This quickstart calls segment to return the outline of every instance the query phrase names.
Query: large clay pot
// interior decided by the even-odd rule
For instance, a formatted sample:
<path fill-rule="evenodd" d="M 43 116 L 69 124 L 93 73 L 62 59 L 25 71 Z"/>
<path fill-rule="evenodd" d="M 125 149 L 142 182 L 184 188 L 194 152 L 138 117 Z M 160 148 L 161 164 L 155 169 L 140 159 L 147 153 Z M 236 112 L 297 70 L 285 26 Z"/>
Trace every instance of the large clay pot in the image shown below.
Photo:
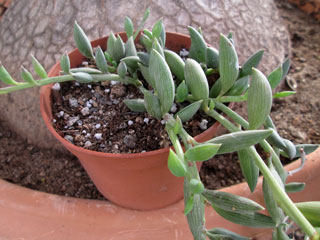
<path fill-rule="evenodd" d="M 170 240 L 189 240 L 193 239 L 183 212 L 183 200 L 164 208 L 152 211 L 138 211 L 122 208 L 105 201 L 87 200 L 53 195 L 25 188 L 0 180 L 0 237 L 5 240 L 22 239 L 29 240 L 33 239 L 42 240 L 94 240 L 98 239 L 105 240 Z M 307 156 L 307 160 L 304 169 L 293 176 L 289 177 L 289 182 L 306 182 L 306 188 L 300 193 L 289 194 L 293 202 L 312 201 L 320 201 L 320 192 L 318 188 L 320 181 L 320 147 L 317 151 Z M 250 228 L 229 222 L 218 215 L 211 207 L 206 206 L 206 228 L 222 227 L 254 239 L 265 240 L 271 239 L 271 229 Z M 261 186 L 262 180 L 260 177 L 256 191 L 252 195 L 246 183 L 242 183 L 220 190 L 230 193 L 247 197 L 264 205 Z M 288 171 L 300 166 L 298 160 L 285 167 Z"/>
<path fill-rule="evenodd" d="M 51 85 L 42 87 L 40 97 L 40 107 L 43 119 L 50 132 L 72 153 L 78 158 L 100 192 L 108 199 L 117 205 L 133 209 L 144 210 L 150 210 L 164 207 L 176 202 L 182 198 L 183 194 L 183 178 L 178 178 L 172 175 L 167 167 L 167 161 L 169 150 L 168 148 L 142 153 L 128 154 L 117 154 L 97 152 L 85 149 L 72 144 L 60 136 L 55 130 L 52 125 L 52 116 L 50 99 Z M 179 51 L 183 47 L 189 48 L 191 42 L 189 37 L 185 35 L 168 32 L 166 36 L 166 46 L 173 51 Z M 207 130 L 195 138 L 199 141 L 206 141 L 214 136 L 220 124 L 216 123 Z M 71 67 L 79 66 L 84 58 L 77 49 L 69 53 Z M 100 46 L 105 49 L 107 40 L 107 36 L 92 42 L 93 47 Z M 49 71 L 49 76 L 58 76 L 60 69 L 60 64 L 59 62 Z M 127 41 L 125 33 L 119 33 L 123 40 Z"/>

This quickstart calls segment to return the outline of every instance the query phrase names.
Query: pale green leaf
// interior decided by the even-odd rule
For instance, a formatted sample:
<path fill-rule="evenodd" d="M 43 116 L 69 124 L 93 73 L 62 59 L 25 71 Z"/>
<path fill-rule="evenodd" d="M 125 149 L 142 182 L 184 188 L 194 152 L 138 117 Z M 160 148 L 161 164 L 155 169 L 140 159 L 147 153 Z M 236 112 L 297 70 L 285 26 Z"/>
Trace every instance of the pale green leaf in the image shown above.
<path fill-rule="evenodd" d="M 211 47 L 207 47 L 206 52 L 206 63 L 209 68 L 218 69 L 219 67 L 219 54 L 218 50 L 215 50 L 217 49 Z"/>
<path fill-rule="evenodd" d="M 137 52 L 135 46 L 132 36 L 131 37 L 130 36 L 125 44 L 125 55 L 126 57 L 133 56 L 137 56 Z"/>
<path fill-rule="evenodd" d="M 168 167 L 170 171 L 174 176 L 178 177 L 182 177 L 186 175 L 187 169 L 185 164 L 182 159 L 179 158 L 171 148 L 169 152 L 168 163 Z"/>
<path fill-rule="evenodd" d="M 285 191 L 288 193 L 300 192 L 303 191 L 306 185 L 305 183 L 297 182 L 290 182 L 292 183 L 285 184 Z"/>
<path fill-rule="evenodd" d="M 132 21 L 129 17 L 126 17 L 125 20 L 125 28 L 126 34 L 128 39 L 133 36 L 134 29 Z"/>
<path fill-rule="evenodd" d="M 74 24 L 74 37 L 75 43 L 81 54 L 86 57 L 90 59 L 94 59 L 92 47 L 90 42 L 88 38 L 80 26 L 79 26 L 76 21 Z"/>
<path fill-rule="evenodd" d="M 185 107 L 178 112 L 175 116 L 179 116 L 179 117 L 183 123 L 184 122 L 189 121 L 196 113 L 199 109 L 203 101 L 204 100 L 200 100 L 198 101 L 193 103 Z"/>
<path fill-rule="evenodd" d="M 99 70 L 104 73 L 108 73 L 108 65 L 104 54 L 100 46 L 99 46 L 96 51 L 95 58 L 96 64 Z"/>
<path fill-rule="evenodd" d="M 203 62 L 202 63 L 206 62 L 206 51 L 207 47 L 206 43 L 203 38 L 201 34 L 195 29 L 193 27 L 189 26 L 188 28 L 191 40 L 191 44 L 189 52 L 189 57 L 199 62 Z"/>
<path fill-rule="evenodd" d="M 238 151 L 238 157 L 239 159 L 242 172 L 251 191 L 252 193 L 255 189 L 258 181 L 259 173 L 259 169 L 256 165 L 251 157 L 251 155 L 246 151 L 248 150 L 244 149 Z"/>
<path fill-rule="evenodd" d="M 32 63 L 34 70 L 38 76 L 39 76 L 43 79 L 48 78 L 48 77 L 47 73 L 45 69 L 36 58 L 32 55 L 31 54 L 32 62 Z"/>
<path fill-rule="evenodd" d="M 184 76 L 184 72 L 185 64 L 184 62 L 179 55 L 172 51 L 168 50 L 164 50 L 165 58 L 168 65 L 169 65 L 170 69 L 175 76 L 181 81 L 185 79 Z"/>
<path fill-rule="evenodd" d="M 124 99 L 123 101 L 127 107 L 131 110 L 135 112 L 146 112 L 145 104 L 143 99 Z"/>
<path fill-rule="evenodd" d="M 259 50 L 251 56 L 249 58 L 243 65 L 240 72 L 240 77 L 241 77 L 253 74 L 252 73 L 252 68 L 256 68 L 259 64 L 262 58 L 264 51 L 265 50 Z"/>
<path fill-rule="evenodd" d="M 7 71 L 4 67 L 0 61 L 0 80 L 9 85 L 18 85 L 22 83 L 20 83 L 15 81 Z"/>
<path fill-rule="evenodd" d="M 280 82 L 281 82 L 283 73 L 282 71 L 282 67 L 280 66 L 277 68 L 269 74 L 267 78 L 269 82 L 272 89 L 275 89 Z"/>
<path fill-rule="evenodd" d="M 187 99 L 189 91 L 187 85 L 186 86 L 185 81 L 182 81 L 179 85 L 177 89 L 177 93 L 176 98 L 177 102 L 183 102 Z"/>
<path fill-rule="evenodd" d="M 63 54 L 60 59 L 60 66 L 63 72 L 67 74 L 70 74 L 70 63 L 69 56 L 67 54 Z"/>
<path fill-rule="evenodd" d="M 162 115 L 160 104 L 158 97 L 149 91 L 145 91 L 144 94 L 144 99 L 145 107 L 148 113 L 152 116 L 158 119 L 161 119 Z"/>
<path fill-rule="evenodd" d="M 204 161 L 208 160 L 214 156 L 218 151 L 221 145 L 219 144 L 206 143 L 202 143 L 202 144 L 195 146 L 189 149 L 185 152 L 185 156 L 188 160 L 193 161 Z"/>

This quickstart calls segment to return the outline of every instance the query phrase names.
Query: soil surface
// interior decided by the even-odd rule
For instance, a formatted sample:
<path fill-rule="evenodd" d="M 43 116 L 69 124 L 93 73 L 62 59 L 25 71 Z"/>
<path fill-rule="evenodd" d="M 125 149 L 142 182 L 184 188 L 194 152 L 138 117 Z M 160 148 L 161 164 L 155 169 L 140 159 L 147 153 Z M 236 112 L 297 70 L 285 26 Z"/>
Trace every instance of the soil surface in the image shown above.
<path fill-rule="evenodd" d="M 320 116 L 320 103 L 319 99 L 320 85 L 320 59 L 319 55 L 320 49 L 320 23 L 311 17 L 283 1 L 277 0 L 277 4 L 281 14 L 288 26 L 292 42 L 292 66 L 287 78 L 291 82 L 296 82 L 296 94 L 285 99 L 279 99 L 274 101 L 272 116 L 282 136 L 296 143 L 319 143 L 320 131 L 318 120 Z M 26 187 L 56 194 L 92 199 L 104 199 L 98 192 L 77 159 L 69 155 L 65 155 L 48 150 L 40 150 L 31 145 L 9 130 L 2 127 L 2 123 L 0 121 L 0 178 Z M 243 177 L 235 154 L 231 154 L 225 157 L 220 156 L 203 164 L 201 171 L 201 176 L 207 188 L 214 189 L 224 187 L 242 181 Z M 283 83 L 282 90 L 290 90 L 289 86 Z"/>

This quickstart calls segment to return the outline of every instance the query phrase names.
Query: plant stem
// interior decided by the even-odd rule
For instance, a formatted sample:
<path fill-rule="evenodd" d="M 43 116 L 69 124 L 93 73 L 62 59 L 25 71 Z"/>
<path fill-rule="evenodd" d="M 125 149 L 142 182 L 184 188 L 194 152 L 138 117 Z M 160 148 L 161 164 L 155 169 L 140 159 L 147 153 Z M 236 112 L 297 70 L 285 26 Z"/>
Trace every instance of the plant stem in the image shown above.
<path fill-rule="evenodd" d="M 263 175 L 266 179 L 275 194 L 274 194 L 277 198 L 278 203 L 289 217 L 297 223 L 305 233 L 313 239 L 318 239 L 319 235 L 310 223 L 298 209 L 285 192 L 283 188 L 279 185 L 273 176 L 271 172 L 260 156 L 257 152 L 254 146 L 252 146 L 247 150 L 253 158 L 256 164 L 259 168 Z M 210 116 L 214 118 L 218 121 L 232 133 L 240 130 L 228 120 L 215 111 L 213 110 L 206 110 L 206 113 Z"/>

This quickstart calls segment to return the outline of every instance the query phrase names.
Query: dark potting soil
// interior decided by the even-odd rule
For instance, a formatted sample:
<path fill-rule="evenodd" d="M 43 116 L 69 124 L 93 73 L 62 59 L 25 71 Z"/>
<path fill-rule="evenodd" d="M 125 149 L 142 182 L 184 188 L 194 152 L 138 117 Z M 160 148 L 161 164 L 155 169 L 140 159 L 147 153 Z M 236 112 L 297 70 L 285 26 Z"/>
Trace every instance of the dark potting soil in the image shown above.
<path fill-rule="evenodd" d="M 274 101 L 272 117 L 278 128 L 280 135 L 297 143 L 319 143 L 320 137 L 319 119 L 320 115 L 319 96 L 320 88 L 319 73 L 320 59 L 318 55 L 320 48 L 320 24 L 307 15 L 294 8 L 285 1 L 276 0 L 280 13 L 287 24 L 291 35 L 292 45 L 292 66 L 288 77 L 297 81 L 296 95 Z M 0 121 L 0 177 L 10 182 L 42 191 L 61 195 L 92 199 L 104 199 L 97 190 L 76 158 L 72 156 L 63 154 L 50 150 L 39 149 L 29 144 L 15 133 L 4 127 L 5 123 Z M 228 154 L 223 156 L 219 156 L 206 162 L 202 166 L 200 174 L 207 188 L 216 189 L 237 183 L 243 180 L 236 154 Z M 284 83 L 283 90 L 291 90 Z M 94 102 L 89 102 L 93 107 Z M 95 86 L 89 90 L 94 90 Z"/>

